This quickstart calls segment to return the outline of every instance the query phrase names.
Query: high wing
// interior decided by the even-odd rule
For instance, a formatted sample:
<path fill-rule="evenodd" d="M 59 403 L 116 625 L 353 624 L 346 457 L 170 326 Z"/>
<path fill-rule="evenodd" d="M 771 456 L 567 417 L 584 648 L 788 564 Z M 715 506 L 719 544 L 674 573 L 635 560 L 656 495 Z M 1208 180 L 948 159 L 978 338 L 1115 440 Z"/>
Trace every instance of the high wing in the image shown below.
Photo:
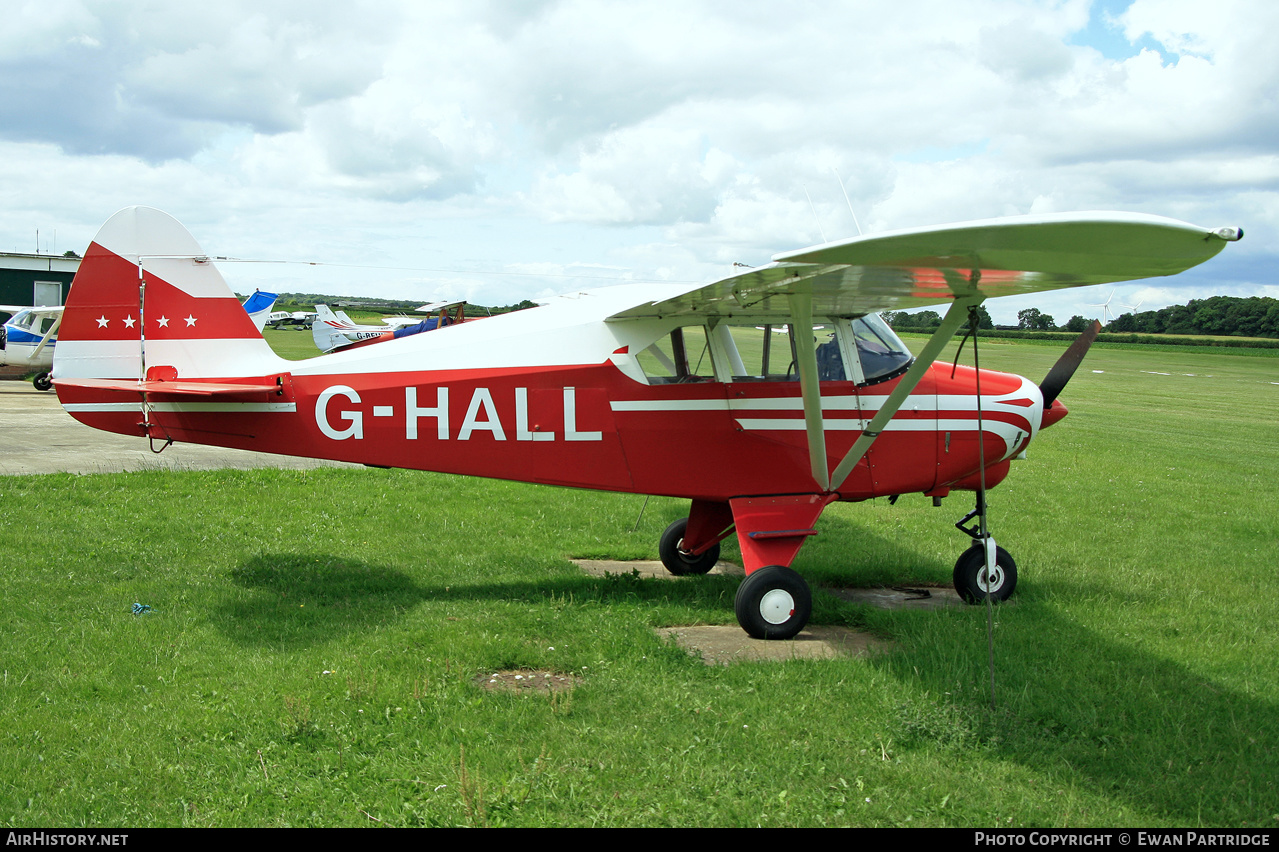
<path fill-rule="evenodd" d="M 1177 274 L 1215 256 L 1227 242 L 1242 238 L 1240 228 L 1202 228 L 1169 218 L 1133 213 L 1104 212 L 1002 218 L 944 226 L 902 230 L 834 242 L 776 255 L 773 263 L 658 301 L 638 305 L 613 315 L 610 319 L 684 315 L 709 317 L 782 318 L 791 315 L 787 297 L 798 292 L 811 294 L 813 314 L 828 317 L 853 317 L 886 310 L 900 310 L 947 303 L 957 299 L 983 299 Z"/>
<path fill-rule="evenodd" d="M 783 322 L 810 328 L 814 317 L 856 317 L 875 312 L 950 303 L 942 322 L 873 419 L 829 477 L 816 356 L 811 347 L 798 347 L 796 353 L 812 475 L 827 490 L 837 490 L 866 452 L 967 317 L 968 311 L 990 298 L 1177 274 L 1209 259 L 1243 235 L 1241 228 L 1202 228 L 1168 218 L 1132 213 L 1105 212 L 1005 218 L 899 231 L 829 243 L 773 256 L 774 263 L 610 315 L 611 323 L 645 318 L 700 317 L 712 325 L 724 319 Z"/>

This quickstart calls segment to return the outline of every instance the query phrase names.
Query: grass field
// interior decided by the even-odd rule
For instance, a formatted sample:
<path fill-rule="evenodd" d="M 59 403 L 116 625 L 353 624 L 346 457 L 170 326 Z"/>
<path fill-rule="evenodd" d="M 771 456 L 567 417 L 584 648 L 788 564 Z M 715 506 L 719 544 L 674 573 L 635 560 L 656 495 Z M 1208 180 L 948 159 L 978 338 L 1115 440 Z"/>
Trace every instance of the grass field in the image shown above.
<path fill-rule="evenodd" d="M 428 825 L 1279 826 L 1279 512 L 1279 371 L 1273 358 L 1204 352 L 1097 348 L 1063 395 L 1072 415 L 1042 435 L 991 499 L 992 532 L 1015 555 L 1022 575 L 1015 601 L 994 611 L 995 706 L 992 710 L 985 610 L 888 612 L 846 603 L 817 591 L 813 623 L 862 627 L 894 642 L 895 651 L 870 658 L 708 667 L 655 636 L 653 626 L 733 622 L 734 580 L 712 576 L 668 581 L 583 577 L 566 557 L 654 558 L 659 532 L 687 506 L 654 499 L 632 532 L 644 499 L 392 470 L 203 472 L 21 477 L 0 480 L 0 552 L 9 577 L 0 594 L 0 821 L 9 826 L 280 825 Z M 945 583 L 966 540 L 951 526 L 971 505 L 959 494 L 935 510 L 923 496 L 829 508 L 796 565 L 815 584 Z M 982 365 L 1042 378 L 1063 348 L 1019 341 L 982 344 Z M 493 670 L 549 670 L 577 677 L 570 692 L 505 694 L 480 688 Z M 155 609 L 134 617 L 134 601 Z"/>

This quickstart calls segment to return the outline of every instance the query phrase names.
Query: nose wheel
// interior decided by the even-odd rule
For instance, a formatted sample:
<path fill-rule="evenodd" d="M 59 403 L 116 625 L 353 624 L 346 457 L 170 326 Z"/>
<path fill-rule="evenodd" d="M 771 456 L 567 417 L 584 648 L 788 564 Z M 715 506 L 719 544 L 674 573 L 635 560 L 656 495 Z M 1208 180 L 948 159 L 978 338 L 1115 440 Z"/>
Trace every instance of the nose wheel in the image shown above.
<path fill-rule="evenodd" d="M 954 569 L 953 580 L 957 593 L 968 603 L 981 603 L 989 596 L 993 602 L 1001 602 L 1011 597 L 1017 582 L 1017 570 L 1015 562 L 1009 553 L 1001 547 L 995 546 L 995 563 L 993 569 L 988 569 L 984 547 L 980 543 L 976 543 L 959 557 Z"/>
<path fill-rule="evenodd" d="M 753 572 L 740 584 L 735 600 L 735 610 L 739 623 L 748 635 L 758 639 L 789 639 L 798 634 L 807 623 L 812 611 L 812 597 L 808 585 L 797 572 L 783 566 L 766 566 Z"/>
<path fill-rule="evenodd" d="M 953 584 L 961 598 L 971 604 L 984 602 L 988 596 L 993 602 L 1001 602 L 1008 599 L 1014 591 L 1017 583 L 1017 569 L 1015 561 L 1004 548 L 996 546 L 985 528 L 985 501 L 983 492 L 978 492 L 976 506 L 954 526 L 972 539 L 973 543 L 957 560 L 953 574 Z M 985 541 L 989 541 L 995 552 L 994 567 L 987 566 Z M 966 527 L 974 518 L 980 518 L 981 523 Z"/>

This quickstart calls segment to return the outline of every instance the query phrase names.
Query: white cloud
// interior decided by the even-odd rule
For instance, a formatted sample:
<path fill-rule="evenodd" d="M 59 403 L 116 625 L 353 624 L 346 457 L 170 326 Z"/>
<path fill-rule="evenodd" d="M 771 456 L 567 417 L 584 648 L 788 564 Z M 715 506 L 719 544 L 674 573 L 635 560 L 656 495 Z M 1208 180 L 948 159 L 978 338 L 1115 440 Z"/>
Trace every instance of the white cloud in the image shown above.
<path fill-rule="evenodd" d="M 849 3 L 596 2 L 158 3 L 87 4 L 54 0 L 13 9 L 0 36 L 0 174 L 12 201 L 0 215 L 0 244 L 28 244 L 33 223 L 87 240 L 95 225 L 124 203 L 149 203 L 172 211 L 221 252 L 378 262 L 482 272 L 478 286 L 508 302 L 561 284 L 575 288 L 574 263 L 607 265 L 638 279 L 720 277 L 733 261 L 761 263 L 775 252 L 856 233 L 850 202 L 864 232 L 1016 213 L 1115 208 L 1160 213 L 1206 224 L 1242 223 L 1250 236 L 1210 267 L 1243 286 L 1262 281 L 1279 229 L 1278 54 L 1265 42 L 1279 16 L 1268 4 L 1137 0 L 1118 18 L 1128 52 L 1081 43 L 1095 6 L 1084 0 L 915 0 L 872 9 Z M 352 286 L 426 288 L 420 279 L 347 276 Z M 535 279 L 499 274 L 525 262 L 560 270 Z"/>

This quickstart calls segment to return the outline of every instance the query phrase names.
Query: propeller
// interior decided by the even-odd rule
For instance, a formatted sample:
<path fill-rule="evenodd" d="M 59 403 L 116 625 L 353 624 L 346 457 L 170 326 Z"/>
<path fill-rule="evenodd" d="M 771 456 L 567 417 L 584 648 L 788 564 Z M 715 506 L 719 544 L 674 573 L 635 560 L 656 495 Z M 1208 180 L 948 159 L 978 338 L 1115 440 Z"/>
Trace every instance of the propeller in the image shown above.
<path fill-rule="evenodd" d="M 1058 397 L 1077 369 L 1100 330 L 1101 326 L 1100 321 L 1094 321 L 1070 346 L 1051 369 L 1039 387 L 1043 396 L 1043 406 L 1046 411 Z"/>

